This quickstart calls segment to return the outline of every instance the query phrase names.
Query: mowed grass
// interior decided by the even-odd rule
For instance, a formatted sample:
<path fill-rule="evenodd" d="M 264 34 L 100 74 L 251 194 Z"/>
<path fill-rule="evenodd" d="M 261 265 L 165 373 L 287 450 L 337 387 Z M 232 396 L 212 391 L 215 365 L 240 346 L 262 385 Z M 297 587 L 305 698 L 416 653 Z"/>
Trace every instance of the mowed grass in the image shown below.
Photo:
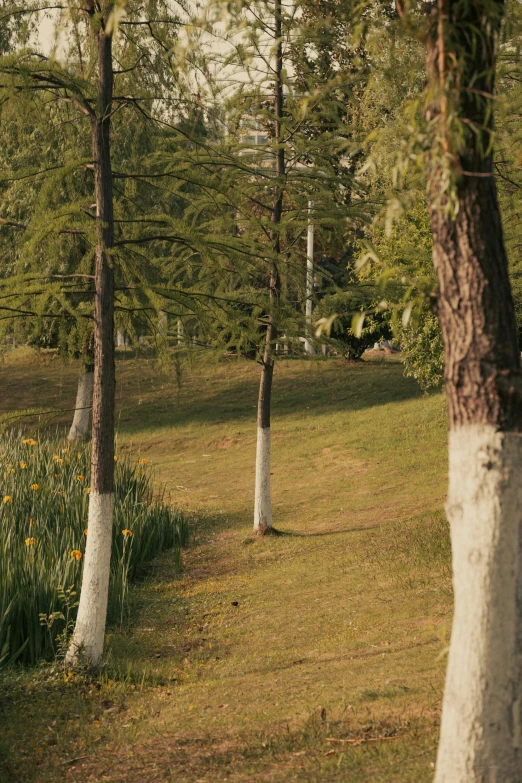
<path fill-rule="evenodd" d="M 442 395 L 422 395 L 397 362 L 280 361 L 275 369 L 272 425 L 274 522 L 284 535 L 253 541 L 248 536 L 252 524 L 258 366 L 234 360 L 186 366 L 179 384 L 176 370 L 126 354 L 118 362 L 118 451 L 146 457 L 154 464 L 158 486 L 165 482 L 173 503 L 196 513 L 198 521 L 181 576 L 167 553 L 158 560 L 146 580 L 132 589 L 131 625 L 122 632 L 111 629 L 106 670 L 98 682 L 64 678 L 58 670 L 10 671 L 2 675 L 0 722 L 0 781 L 127 781 L 333 781 L 429 781 L 432 775 L 451 609 L 449 542 L 442 508 L 445 485 L 445 414 Z M 68 421 L 75 391 L 76 367 L 63 365 L 58 358 L 21 351 L 8 355 L 2 368 L 3 412 L 37 406 L 54 408 L 57 423 Z"/>

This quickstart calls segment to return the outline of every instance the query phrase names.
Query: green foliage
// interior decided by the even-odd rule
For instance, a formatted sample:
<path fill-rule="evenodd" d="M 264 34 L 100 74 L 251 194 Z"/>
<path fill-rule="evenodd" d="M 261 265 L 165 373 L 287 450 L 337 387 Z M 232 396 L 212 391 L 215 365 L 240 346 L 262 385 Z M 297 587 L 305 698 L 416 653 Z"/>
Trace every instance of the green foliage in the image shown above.
<path fill-rule="evenodd" d="M 354 316 L 371 307 L 376 295 L 374 285 L 354 285 L 347 291 L 328 294 L 320 300 L 314 311 L 313 318 L 316 324 L 320 319 L 332 319 L 330 331 L 330 342 L 346 355 L 347 359 L 355 360 L 360 358 L 365 350 L 371 347 L 377 340 L 390 337 L 391 333 L 388 324 L 381 315 L 370 315 L 365 318 L 360 336 L 356 336 L 352 326 Z"/>
<path fill-rule="evenodd" d="M 410 324 L 399 330 L 399 342 L 405 369 L 405 375 L 415 378 L 423 390 L 440 387 L 443 379 L 444 361 L 442 339 L 440 328 L 437 317 L 430 311 L 423 311 L 422 315 L 417 326 Z"/>
<path fill-rule="evenodd" d="M 72 591 L 80 588 L 87 531 L 90 454 L 86 446 L 69 447 L 59 440 L 42 438 L 38 441 L 10 432 L 0 438 L 0 467 L 3 472 L 3 494 L 0 500 L 0 664 L 16 660 L 33 664 L 41 659 L 53 656 L 70 631 L 76 615 L 77 604 Z M 129 581 L 141 575 L 146 563 L 168 548 L 177 564 L 181 568 L 181 547 L 187 544 L 188 528 L 184 516 L 153 496 L 150 471 L 144 459 L 135 466 L 121 459 L 116 466 L 115 500 L 108 616 L 110 620 L 121 622 Z"/>
<path fill-rule="evenodd" d="M 431 259 L 432 247 L 431 225 L 425 198 L 419 194 L 416 201 L 394 221 L 392 225 L 387 227 L 382 220 L 376 220 L 368 232 L 371 244 L 373 264 L 368 264 L 362 273 L 364 277 L 374 280 L 380 287 L 387 306 L 388 320 L 398 341 L 403 358 L 406 375 L 415 378 L 423 389 L 441 386 L 443 370 L 443 352 L 440 328 L 431 307 L 436 287 L 436 281 Z"/>

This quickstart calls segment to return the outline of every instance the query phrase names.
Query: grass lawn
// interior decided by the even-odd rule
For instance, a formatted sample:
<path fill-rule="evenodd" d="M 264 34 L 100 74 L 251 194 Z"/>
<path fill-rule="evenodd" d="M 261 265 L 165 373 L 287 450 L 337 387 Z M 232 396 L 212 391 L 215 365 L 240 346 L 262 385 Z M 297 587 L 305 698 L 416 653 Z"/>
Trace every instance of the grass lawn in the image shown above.
<path fill-rule="evenodd" d="M 125 354 L 118 360 L 118 451 L 146 457 L 154 465 L 158 486 L 165 484 L 173 503 L 195 513 L 194 533 L 181 576 L 176 574 L 168 553 L 156 561 L 147 579 L 132 588 L 131 625 L 122 632 L 110 630 L 106 668 L 98 683 L 69 677 L 46 665 L 35 671 L 8 670 L 0 673 L 0 780 L 11 783 L 75 781 L 210 783 L 217 781 L 398 781 L 405 783 L 431 780 L 451 615 L 451 594 L 448 533 L 442 511 L 446 466 L 446 424 L 442 395 L 423 396 L 396 361 L 351 364 L 334 360 L 284 360 L 275 367 L 272 423 L 274 523 L 285 534 L 252 542 L 248 537 L 252 524 L 258 366 L 233 360 L 186 367 L 179 383 L 174 369 Z M 77 368 L 51 355 L 18 351 L 8 354 L 1 369 L 1 414 L 36 406 L 53 408 L 58 425 L 67 422 L 74 402 Z"/>

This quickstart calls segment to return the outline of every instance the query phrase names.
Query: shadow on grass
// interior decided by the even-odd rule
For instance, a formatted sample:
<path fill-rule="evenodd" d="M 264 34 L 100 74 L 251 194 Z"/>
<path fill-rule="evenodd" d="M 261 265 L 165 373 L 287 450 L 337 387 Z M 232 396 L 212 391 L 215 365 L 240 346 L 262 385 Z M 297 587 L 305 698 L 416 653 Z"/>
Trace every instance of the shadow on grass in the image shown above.
<path fill-rule="evenodd" d="M 298 538 L 311 538 L 328 537 L 338 535 L 344 535 L 348 534 L 366 532 L 374 530 L 381 530 L 383 527 L 383 523 L 374 525 L 344 528 L 312 532 L 308 532 L 297 530 L 289 530 L 281 531 L 280 535 Z"/>
<path fill-rule="evenodd" d="M 306 375 L 302 371 L 302 364 L 292 363 L 279 373 L 275 372 L 272 402 L 272 413 L 274 418 L 304 413 L 303 428 L 306 428 L 306 416 L 326 415 L 375 407 L 422 397 L 422 393 L 415 381 L 404 377 L 402 365 L 395 363 L 364 363 L 352 365 L 336 361 L 328 365 L 310 367 Z M 189 377 L 177 388 L 172 388 L 170 397 L 159 400 L 148 400 L 142 406 L 135 388 L 126 389 L 125 404 L 121 412 L 119 430 L 121 434 L 130 435 L 155 428 L 182 426 L 188 424 L 229 424 L 255 420 L 258 394 L 258 374 L 252 373 L 238 380 L 232 372 L 228 375 L 212 375 L 209 369 L 209 377 Z M 141 380 L 140 393 L 144 399 L 148 393 L 147 381 Z M 139 416 L 135 414 L 139 404 Z"/>

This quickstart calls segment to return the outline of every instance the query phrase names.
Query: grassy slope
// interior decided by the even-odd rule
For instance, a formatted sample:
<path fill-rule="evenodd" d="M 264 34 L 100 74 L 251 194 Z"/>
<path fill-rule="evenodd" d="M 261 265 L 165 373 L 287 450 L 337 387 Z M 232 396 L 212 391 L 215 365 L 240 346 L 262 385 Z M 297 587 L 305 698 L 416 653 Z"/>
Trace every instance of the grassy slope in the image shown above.
<path fill-rule="evenodd" d="M 12 781 L 219 781 L 427 781 L 431 777 L 451 601 L 447 531 L 440 512 L 445 482 L 445 428 L 442 396 L 422 396 L 396 363 L 351 365 L 335 361 L 285 361 L 276 368 L 273 415 L 273 493 L 276 525 L 288 535 L 245 543 L 251 524 L 258 368 L 245 362 L 199 366 L 187 372 L 179 388 L 173 371 L 158 372 L 149 362 L 120 361 L 118 366 L 119 450 L 131 450 L 151 460 L 175 503 L 197 511 L 201 519 L 181 577 L 174 576 L 168 555 L 159 560 L 148 580 L 133 591 L 133 625 L 126 633 L 110 635 L 108 672 L 100 688 L 41 674 L 5 674 L 2 725 L 0 780 Z M 35 404 L 68 407 L 74 398 L 75 371 L 54 359 L 21 354 L 10 355 L 2 371 L 3 410 L 18 409 Z"/>

